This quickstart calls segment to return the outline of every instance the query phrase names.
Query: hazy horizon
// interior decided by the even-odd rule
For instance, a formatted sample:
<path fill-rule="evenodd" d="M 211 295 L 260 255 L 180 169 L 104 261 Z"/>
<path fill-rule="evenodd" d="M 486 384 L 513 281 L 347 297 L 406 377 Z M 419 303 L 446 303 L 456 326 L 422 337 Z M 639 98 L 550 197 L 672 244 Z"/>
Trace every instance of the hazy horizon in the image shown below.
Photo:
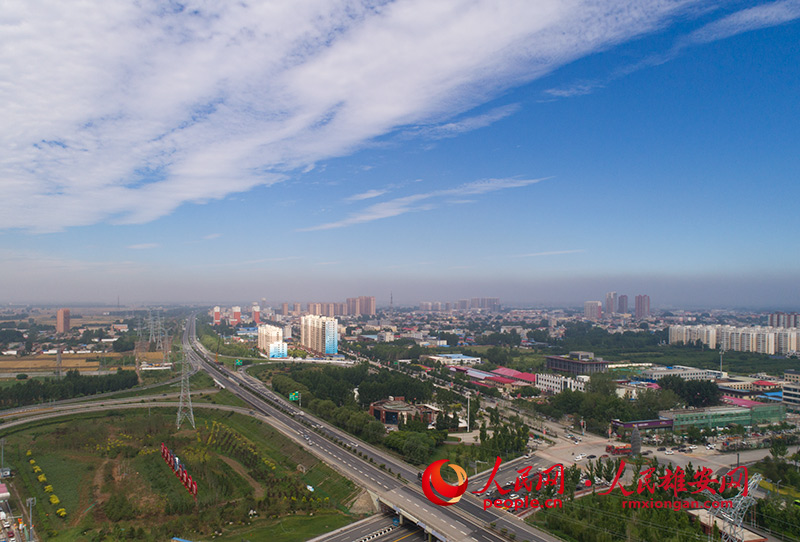
<path fill-rule="evenodd" d="M 334 301 L 357 295 L 375 295 L 379 305 L 400 304 L 498 296 L 504 304 L 580 305 L 587 300 L 603 300 L 607 291 L 650 295 L 652 307 L 772 307 L 800 311 L 800 244 L 793 223 L 800 194 L 800 99 L 796 74 L 800 59 L 800 0 L 710 3 L 698 1 L 634 0 L 560 2 L 400 0 L 388 3 L 306 0 L 285 4 L 163 5 L 157 2 L 97 2 L 93 5 L 11 3 L 4 12 L 0 42 L 8 52 L 0 77 L 15 84 L 1 87 L 0 180 L 0 299 L 4 302 L 176 302 L 272 299 Z"/>

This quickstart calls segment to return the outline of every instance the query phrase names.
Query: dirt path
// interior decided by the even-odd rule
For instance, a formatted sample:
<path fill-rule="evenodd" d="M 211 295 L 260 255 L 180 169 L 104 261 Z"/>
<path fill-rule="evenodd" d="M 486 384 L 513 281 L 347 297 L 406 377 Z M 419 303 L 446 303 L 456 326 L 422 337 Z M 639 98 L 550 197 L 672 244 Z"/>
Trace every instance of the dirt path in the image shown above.
<path fill-rule="evenodd" d="M 219 456 L 221 460 L 222 460 L 231 467 L 234 471 L 245 479 L 251 486 L 254 490 L 254 498 L 258 500 L 264 497 L 265 493 L 265 488 L 260 483 L 250 476 L 246 469 L 238 462 L 228 457 L 223 456 Z"/>

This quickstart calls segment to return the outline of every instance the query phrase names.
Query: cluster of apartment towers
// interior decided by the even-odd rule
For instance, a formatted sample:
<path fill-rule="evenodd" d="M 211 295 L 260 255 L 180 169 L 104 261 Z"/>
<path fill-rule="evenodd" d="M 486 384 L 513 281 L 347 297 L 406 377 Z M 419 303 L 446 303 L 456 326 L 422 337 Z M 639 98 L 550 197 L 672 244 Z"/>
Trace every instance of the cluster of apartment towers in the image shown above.
<path fill-rule="evenodd" d="M 769 315 L 767 326 L 740 327 L 725 325 L 672 325 L 669 329 L 669 344 L 695 344 L 699 341 L 709 348 L 718 348 L 724 351 L 739 351 L 760 353 L 769 355 L 782 354 L 795 354 L 800 348 L 800 314 L 776 312 Z"/>
<path fill-rule="evenodd" d="M 609 292 L 606 294 L 605 305 L 600 301 L 586 301 L 584 304 L 584 318 L 588 320 L 597 321 L 615 316 L 631 316 L 628 312 L 628 295 L 618 295 L 617 292 Z M 642 319 L 646 319 L 650 317 L 650 297 L 647 295 L 637 295 L 635 298 L 635 310 L 633 317 L 638 320 Z"/>
<path fill-rule="evenodd" d="M 303 313 L 301 303 L 282 303 L 279 312 L 267 307 L 263 315 L 260 305 L 254 303 L 250 311 L 252 316 L 243 318 L 240 306 L 234 306 L 224 315 L 219 305 L 213 308 L 213 325 L 220 325 L 224 316 L 232 327 L 244 323 L 251 322 L 258 327 L 258 347 L 272 358 L 283 358 L 288 356 L 288 347 L 285 339 L 291 338 L 291 324 L 283 326 L 261 323 L 262 315 L 265 319 L 282 322 L 284 318 L 300 317 L 300 345 L 314 354 L 327 355 L 338 355 L 339 326 L 336 316 L 376 316 L 375 296 L 360 296 L 352 298 L 347 298 L 345 302 L 326 303 L 314 302 L 307 303 L 307 310 Z M 266 306 L 266 300 L 262 298 L 262 304 Z"/>

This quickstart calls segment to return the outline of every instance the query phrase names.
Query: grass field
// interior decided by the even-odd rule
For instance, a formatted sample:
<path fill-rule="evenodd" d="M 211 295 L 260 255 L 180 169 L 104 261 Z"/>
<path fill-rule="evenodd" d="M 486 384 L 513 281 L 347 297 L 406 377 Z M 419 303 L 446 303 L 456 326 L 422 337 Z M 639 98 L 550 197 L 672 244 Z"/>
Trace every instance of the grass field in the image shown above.
<path fill-rule="evenodd" d="M 71 541 L 118 540 L 144 528 L 144 540 L 162 540 L 177 533 L 193 540 L 211 540 L 212 529 L 224 531 L 223 540 L 272 540 L 301 541 L 347 524 L 353 520 L 344 507 L 358 492 L 356 486 L 265 423 L 243 415 L 203 409 L 199 405 L 195 410 L 197 430 L 185 425 L 176 433 L 174 423 L 174 409 L 153 409 L 148 417 L 147 411 L 117 411 L 75 416 L 68 420 L 47 421 L 6 433 L 6 458 L 18 471 L 15 483 L 23 498 L 35 495 L 38 530 L 47 540 Z M 252 466 L 221 441 L 219 445 L 208 445 L 209 427 L 216 421 L 242 437 L 266 460 L 275 464 L 274 485 L 262 485 L 250 475 Z M 293 487 L 324 505 L 314 510 L 299 509 L 294 513 L 284 507 L 277 522 L 269 508 L 253 521 L 247 519 L 246 510 L 267 505 L 256 504 L 254 499 L 280 499 L 281 491 Z M 193 499 L 166 465 L 158 450 L 159 442 L 168 442 L 198 481 L 200 509 L 196 511 Z M 50 504 L 44 485 L 51 484 L 61 502 L 57 505 Z M 47 477 L 46 482 L 39 482 L 29 461 L 32 457 Z M 56 508 L 67 509 L 67 518 L 55 517 Z M 234 396 L 227 398 L 223 389 L 221 401 L 236 400 Z"/>
<path fill-rule="evenodd" d="M 272 521 L 262 524 L 250 526 L 237 530 L 235 534 L 224 535 L 215 539 L 221 542 L 240 542 L 244 540 L 278 542 L 301 542 L 344 526 L 352 522 L 352 518 L 339 514 L 323 513 L 311 517 L 305 516 L 292 516 L 284 518 L 279 521 Z"/>

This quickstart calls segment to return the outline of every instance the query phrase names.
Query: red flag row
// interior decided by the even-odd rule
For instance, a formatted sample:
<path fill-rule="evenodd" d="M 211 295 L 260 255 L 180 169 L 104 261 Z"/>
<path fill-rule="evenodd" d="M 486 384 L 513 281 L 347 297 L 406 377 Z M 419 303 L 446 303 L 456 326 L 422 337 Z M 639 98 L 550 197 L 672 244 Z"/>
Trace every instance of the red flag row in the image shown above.
<path fill-rule="evenodd" d="M 184 486 L 195 499 L 197 498 L 197 484 L 188 473 L 185 468 L 180 462 L 179 458 L 163 443 L 161 445 L 161 454 L 165 461 L 172 469 L 176 476 L 180 479 Z"/>

